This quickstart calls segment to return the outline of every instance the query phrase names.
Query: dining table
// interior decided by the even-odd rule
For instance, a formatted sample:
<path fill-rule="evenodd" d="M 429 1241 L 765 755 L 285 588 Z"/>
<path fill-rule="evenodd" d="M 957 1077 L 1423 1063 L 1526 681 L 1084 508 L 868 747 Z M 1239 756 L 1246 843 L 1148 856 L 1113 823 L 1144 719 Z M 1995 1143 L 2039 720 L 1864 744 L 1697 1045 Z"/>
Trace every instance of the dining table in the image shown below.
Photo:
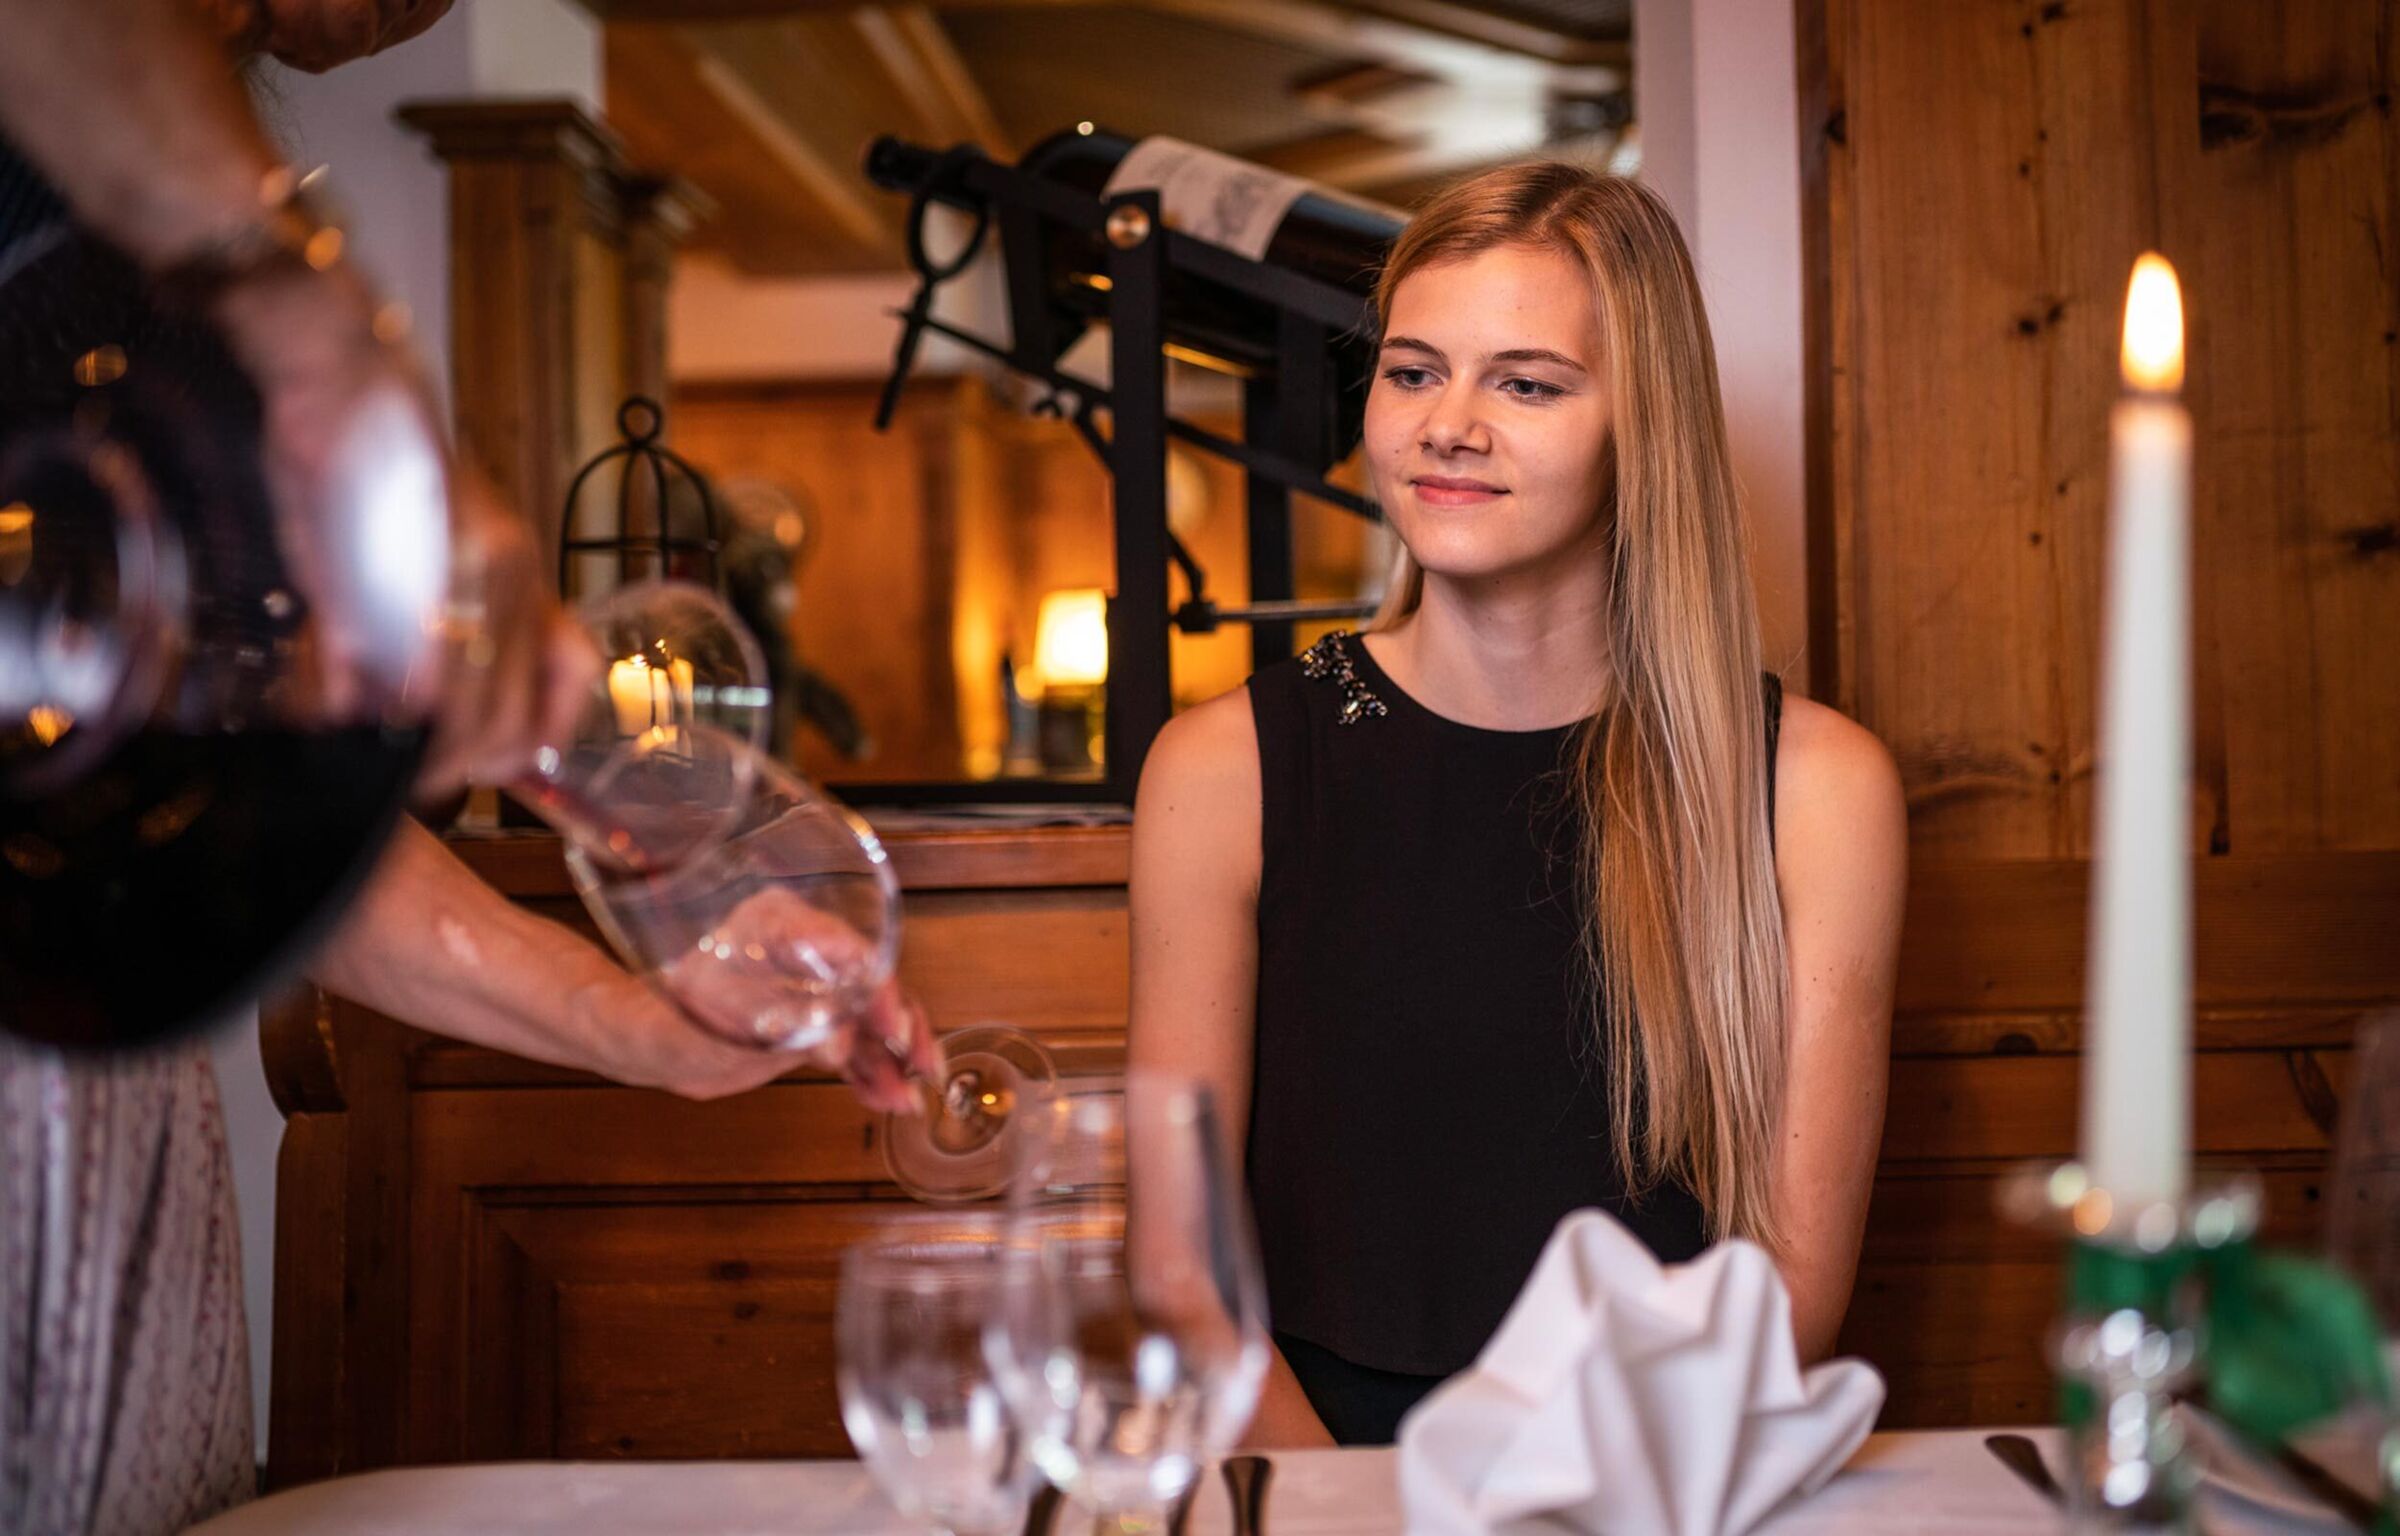
<path fill-rule="evenodd" d="M 203 1536 L 279 1536 L 304 1532 L 359 1536 L 686 1536 L 927 1536 L 927 1526 L 895 1511 L 859 1462 L 829 1461 L 563 1462 L 446 1465 L 374 1471 L 301 1486 L 258 1500 L 195 1528 Z M 1764 1536 L 1896 1536 L 1938 1532 L 1974 1536 L 2029 1536 L 2063 1529 L 2061 1510 L 1994 1455 L 1987 1443 L 1994 1435 L 2023 1434 L 2053 1475 L 2064 1477 L 2064 1436 L 2051 1426 L 1874 1433 L 1824 1487 L 1788 1503 L 1757 1530 Z M 1397 1452 L 1387 1447 L 1275 1452 L 1259 1536 L 1396 1536 L 1407 1529 L 1399 1488 Z M 2209 1456 L 2198 1506 L 2202 1536 L 2355 1531 L 2281 1468 L 2257 1460 Z M 1191 1510 L 1187 1536 L 1232 1536 L 1233 1510 L 1221 1479 L 1211 1477 Z M 1085 1536 L 1062 1515 L 1053 1536 Z"/>

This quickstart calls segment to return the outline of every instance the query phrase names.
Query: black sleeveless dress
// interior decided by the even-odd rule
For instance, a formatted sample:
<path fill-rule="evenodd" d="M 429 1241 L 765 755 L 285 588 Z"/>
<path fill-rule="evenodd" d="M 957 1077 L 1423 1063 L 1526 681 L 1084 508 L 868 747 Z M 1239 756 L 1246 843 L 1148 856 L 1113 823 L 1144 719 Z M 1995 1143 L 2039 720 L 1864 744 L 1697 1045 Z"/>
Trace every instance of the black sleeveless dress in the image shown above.
<path fill-rule="evenodd" d="M 1523 733 L 1476 728 L 1436 715 L 1398 689 L 1355 636 L 1330 636 L 1301 657 L 1263 669 L 1248 685 L 1260 749 L 1263 833 L 1254 1076 L 1246 1163 L 1279 1343 L 1328 1429 L 1343 1443 L 1388 1443 L 1401 1415 L 1440 1380 L 1470 1365 L 1499 1324 L 1560 1218 L 1586 1206 L 1609 1210 L 1666 1261 L 1689 1259 L 1706 1245 L 1702 1210 L 1688 1190 L 1664 1186 L 1632 1200 L 1612 1150 L 1608 1073 L 1578 982 L 1577 818 L 1561 768 L 1579 725 Z M 1781 694 L 1770 676 L 1767 726 L 1771 759 Z"/>

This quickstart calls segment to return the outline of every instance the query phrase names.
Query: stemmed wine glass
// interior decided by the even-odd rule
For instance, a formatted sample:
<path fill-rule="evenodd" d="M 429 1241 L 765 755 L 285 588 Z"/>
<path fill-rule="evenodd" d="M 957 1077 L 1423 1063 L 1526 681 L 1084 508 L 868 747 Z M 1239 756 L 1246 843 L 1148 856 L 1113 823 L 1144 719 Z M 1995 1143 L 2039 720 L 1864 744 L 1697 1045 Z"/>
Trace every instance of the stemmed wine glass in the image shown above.
<path fill-rule="evenodd" d="M 585 603 L 577 612 L 610 665 L 571 742 L 544 749 L 519 794 L 563 833 L 573 882 L 618 954 L 710 1030 L 743 1045 L 802 1054 L 857 1056 L 831 1049 L 864 1018 L 895 972 L 901 922 L 899 886 L 886 850 L 864 820 L 761 750 L 772 702 L 756 646 L 714 594 L 685 582 L 651 581 L 624 586 Z M 944 1037 L 942 1070 L 917 1077 L 915 1114 L 887 1114 L 882 1129 L 887 1163 L 904 1190 L 942 1203 L 987 1198 L 1006 1183 L 1005 1130 L 1023 1105 L 1043 1101 L 1056 1075 L 1046 1051 L 1019 1030 L 987 1023 Z"/>
<path fill-rule="evenodd" d="M 844 1424 L 870 1474 L 899 1511 L 953 1536 L 996 1536 L 1018 1528 L 1035 1478 L 1024 1456 L 1020 1429 L 1005 1404 L 987 1355 L 986 1336 L 1000 1290 L 1005 1252 L 988 1233 L 979 1240 L 901 1241 L 856 1245 L 843 1255 L 836 1324 L 836 1377 Z"/>
<path fill-rule="evenodd" d="M 1162 1525 L 1208 1464 L 1232 1449 L 1257 1407 L 1270 1357 L 1263 1283 L 1248 1214 L 1209 1091 L 1188 1079 L 1135 1071 L 1121 1092 L 1075 1092 L 1048 1098 L 1011 1128 L 1015 1170 L 1009 1201 L 1009 1255 L 991 1349 L 1033 1461 L 1068 1498 L 1131 1531 Z"/>

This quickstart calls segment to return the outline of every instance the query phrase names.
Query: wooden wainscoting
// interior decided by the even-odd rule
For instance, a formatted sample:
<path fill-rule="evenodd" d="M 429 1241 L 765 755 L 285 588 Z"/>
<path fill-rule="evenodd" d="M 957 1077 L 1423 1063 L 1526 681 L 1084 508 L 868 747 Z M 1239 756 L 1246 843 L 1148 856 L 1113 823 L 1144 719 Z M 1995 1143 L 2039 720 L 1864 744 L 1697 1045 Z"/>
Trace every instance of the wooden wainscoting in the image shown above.
<path fill-rule="evenodd" d="M 278 1485 L 382 1465 L 505 1458 L 791 1457 L 848 1455 L 833 1396 L 831 1314 L 839 1250 L 859 1236 L 905 1224 L 939 1232 L 956 1218 L 907 1203 L 885 1179 L 873 1122 L 838 1084 L 801 1074 L 731 1101 L 699 1106 L 432 1039 L 340 1003 L 313 999 L 269 1016 L 266 1056 L 289 1122 L 281 1166 L 270 1479 Z M 2074 1147 L 2084 867 L 2064 863 L 1934 866 L 1915 873 L 1885 1151 L 1845 1347 L 1878 1363 L 1891 1382 L 1888 1426 L 2040 1420 L 2051 1412 L 2041 1343 L 2058 1289 L 2054 1245 L 1994 1216 L 1995 1182 L 2021 1159 L 2067 1155 Z M 2263 1172 L 2277 1235 L 2310 1238 L 2355 1014 L 2400 995 L 2400 857 L 2210 861 L 2200 876 L 2202 1047 L 2196 1078 L 2199 1145 L 2207 1161 Z M 907 979 L 943 1022 L 1007 1018 L 1038 1030 L 1073 1077 L 1104 1080 L 1121 1065 L 1126 952 L 1122 829 L 892 839 L 908 890 Z M 581 924 L 553 843 L 531 837 L 463 844 L 469 859 L 520 902 Z"/>
<path fill-rule="evenodd" d="M 1937 864 L 1913 870 L 1898 996 L 1889 1113 L 1868 1233 L 1841 1347 L 1878 1363 L 1890 1379 L 1887 1428 L 2049 1420 L 2054 1407 L 2042 1342 L 2060 1290 L 2056 1240 L 2010 1226 L 1994 1213 L 1999 1181 L 2023 1161 L 2071 1156 L 2077 1139 L 2087 864 L 2074 861 Z M 2203 860 L 2196 873 L 2198 1049 L 2193 1076 L 2195 1149 L 2203 1168 L 2255 1170 L 2266 1183 L 2269 1238 L 2304 1245 L 2318 1241 L 2328 1157 L 2358 1017 L 2400 999 L 2400 854 Z"/>
<path fill-rule="evenodd" d="M 875 1122 L 836 1081 L 803 1072 L 733 1100 L 699 1105 L 441 1040 L 310 993 L 267 1012 L 264 1045 L 270 1080 L 289 1119 L 280 1162 L 269 1481 L 278 1486 L 384 1465 L 515 1457 L 846 1456 L 830 1378 L 831 1310 L 839 1250 L 867 1231 L 905 1223 L 937 1229 L 954 1218 L 909 1203 L 885 1177 Z M 1035 834 L 896 835 L 888 840 L 906 890 L 905 982 L 944 1026 L 1005 1018 L 1037 1032 L 1072 1078 L 1104 1077 L 1122 1063 L 1127 836 L 1118 830 L 1051 829 Z M 590 933 L 551 838 L 462 839 L 453 846 L 515 901 Z"/>

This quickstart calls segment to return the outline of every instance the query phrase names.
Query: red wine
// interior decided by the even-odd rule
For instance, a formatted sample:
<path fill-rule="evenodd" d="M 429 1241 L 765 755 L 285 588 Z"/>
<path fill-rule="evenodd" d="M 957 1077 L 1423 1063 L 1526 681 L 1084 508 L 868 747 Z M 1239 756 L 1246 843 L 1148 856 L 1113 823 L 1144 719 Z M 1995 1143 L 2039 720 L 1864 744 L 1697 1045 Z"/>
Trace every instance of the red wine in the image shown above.
<path fill-rule="evenodd" d="M 0 1030 L 78 1051 L 140 1048 L 225 1017 L 291 972 L 332 923 L 387 841 L 421 753 L 421 727 L 293 719 L 310 698 L 311 611 L 286 570 L 261 460 L 261 405 L 249 381 L 206 325 L 151 305 L 141 275 L 113 251 L 70 231 L 0 280 L 0 792 Z"/>
<path fill-rule="evenodd" d="M 213 736 L 137 731 L 69 787 L 30 801 L 0 796 L 0 1027 L 27 1038 L 75 1050 L 119 1049 L 161 1042 L 243 1006 L 297 969 L 375 863 L 419 759 L 423 733 L 361 726 L 320 735 L 254 730 Z"/>

